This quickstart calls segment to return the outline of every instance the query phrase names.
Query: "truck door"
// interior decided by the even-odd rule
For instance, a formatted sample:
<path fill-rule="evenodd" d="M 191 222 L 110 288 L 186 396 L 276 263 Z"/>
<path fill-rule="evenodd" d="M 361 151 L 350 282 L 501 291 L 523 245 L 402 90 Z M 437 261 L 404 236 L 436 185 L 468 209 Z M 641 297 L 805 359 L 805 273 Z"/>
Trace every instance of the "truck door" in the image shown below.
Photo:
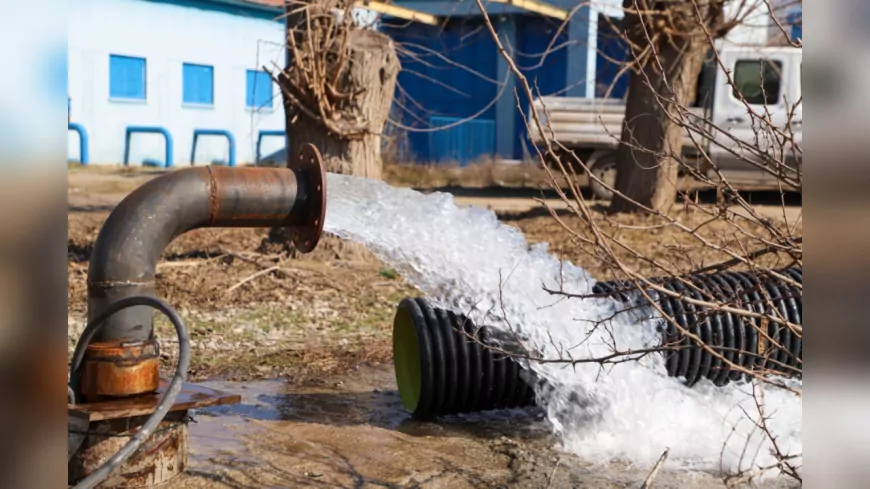
<path fill-rule="evenodd" d="M 786 128 L 789 118 L 789 106 L 793 106 L 798 95 L 793 84 L 796 75 L 793 68 L 795 57 L 783 50 L 747 49 L 736 49 L 720 52 L 720 58 L 730 73 L 732 85 L 727 76 L 720 68 L 717 77 L 712 118 L 714 138 L 711 142 L 710 155 L 725 177 L 733 183 L 750 184 L 763 184 L 772 182 L 777 179 L 757 166 L 765 164 L 766 158 L 752 152 L 752 147 L 765 152 L 777 161 L 782 161 L 782 137 L 770 131 L 769 124 L 779 128 Z"/>

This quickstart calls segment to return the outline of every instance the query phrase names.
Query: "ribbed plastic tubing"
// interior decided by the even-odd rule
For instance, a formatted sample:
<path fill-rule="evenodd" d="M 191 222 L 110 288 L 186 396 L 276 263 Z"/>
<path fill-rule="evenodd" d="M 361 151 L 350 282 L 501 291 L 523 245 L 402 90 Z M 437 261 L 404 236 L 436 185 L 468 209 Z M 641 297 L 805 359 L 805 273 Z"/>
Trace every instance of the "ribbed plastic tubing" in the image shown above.
<path fill-rule="evenodd" d="M 393 348 L 396 376 L 402 403 L 418 420 L 440 416 L 528 406 L 535 403 L 534 391 L 526 381 L 531 378 L 515 361 L 487 347 L 489 333 L 486 327 L 477 327 L 467 318 L 450 311 L 432 307 L 424 298 L 406 298 L 397 306 L 393 331 Z M 660 326 L 663 340 L 666 370 L 669 376 L 681 378 L 690 387 L 705 378 L 719 386 L 746 379 L 750 372 L 774 372 L 789 377 L 800 377 L 802 370 L 802 337 L 784 325 L 719 309 L 711 310 L 685 300 L 647 290 L 646 294 L 681 328 L 663 319 Z M 698 274 L 682 277 L 690 286 L 674 278 L 649 280 L 684 297 L 727 305 L 736 310 L 745 310 L 771 315 L 774 310 L 783 318 L 796 325 L 802 325 L 802 290 L 770 274 L 755 274 L 737 271 L 727 271 L 711 274 Z M 615 282 L 597 282 L 591 293 L 633 304 L 646 300 L 633 285 Z M 802 267 L 777 270 L 781 274 L 802 285 Z M 720 356 L 742 369 L 733 369 Z"/>

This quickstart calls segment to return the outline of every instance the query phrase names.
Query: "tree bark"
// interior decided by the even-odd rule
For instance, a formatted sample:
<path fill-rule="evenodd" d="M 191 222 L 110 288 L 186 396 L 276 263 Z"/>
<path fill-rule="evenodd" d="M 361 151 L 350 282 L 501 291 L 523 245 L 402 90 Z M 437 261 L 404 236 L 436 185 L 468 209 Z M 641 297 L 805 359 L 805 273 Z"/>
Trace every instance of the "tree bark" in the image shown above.
<path fill-rule="evenodd" d="M 616 154 L 617 164 L 616 191 L 626 197 L 614 194 L 609 208 L 609 212 L 633 212 L 642 211 L 641 205 L 656 211 L 666 212 L 676 199 L 680 156 L 683 144 L 684 131 L 677 108 L 689 106 L 693 100 L 704 59 L 711 46 L 704 35 L 682 32 L 681 36 L 669 35 L 662 30 L 673 27 L 674 23 L 689 25 L 694 21 L 697 30 L 698 21 L 695 12 L 679 11 L 677 7 L 667 6 L 668 25 L 647 15 L 642 18 L 633 5 L 634 0 L 625 0 L 627 10 L 623 23 L 625 34 L 631 42 L 633 58 L 641 60 L 638 67 L 631 72 L 621 141 Z M 657 56 L 650 55 L 651 38 Z M 721 19 L 720 13 L 710 17 L 711 21 Z M 679 15 L 683 15 L 682 22 L 673 22 Z"/>
<path fill-rule="evenodd" d="M 323 123 L 320 117 L 314 119 L 296 107 L 292 98 L 285 96 L 286 125 L 290 143 L 288 155 L 296 155 L 305 143 L 312 143 L 320 150 L 324 158 L 327 171 L 375 179 L 382 177 L 381 139 L 391 108 L 400 65 L 393 41 L 384 34 L 369 30 L 350 30 L 345 41 L 337 39 L 333 47 L 337 52 L 336 57 L 345 57 L 346 61 L 334 63 L 339 73 L 328 73 L 327 78 L 335 77 L 334 91 L 344 95 L 328 102 L 336 109 L 334 115 L 328 118 L 328 124 Z M 311 113 L 318 114 L 317 109 L 308 104 Z"/>

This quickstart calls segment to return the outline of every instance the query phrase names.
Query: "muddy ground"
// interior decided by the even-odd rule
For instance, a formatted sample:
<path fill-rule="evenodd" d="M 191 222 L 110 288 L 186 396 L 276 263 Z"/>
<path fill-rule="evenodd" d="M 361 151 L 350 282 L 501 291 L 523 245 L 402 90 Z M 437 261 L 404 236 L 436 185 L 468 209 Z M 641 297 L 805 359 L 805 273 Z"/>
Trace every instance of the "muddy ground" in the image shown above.
<path fill-rule="evenodd" d="M 546 422 L 534 411 L 431 423 L 412 423 L 398 402 L 392 370 L 391 333 L 393 309 L 403 297 L 419 294 L 395 272 L 365 250 L 326 235 L 313 253 L 301 256 L 264 229 L 204 229 L 181 236 L 167 248 L 158 268 L 158 294 L 180 310 L 191 333 L 193 352 L 190 379 L 244 394 L 243 404 L 205 412 L 192 427 L 192 471 L 173 487 L 638 487 L 649 470 L 616 464 L 608 469 L 590 466 L 556 450 Z M 92 245 L 112 206 L 131 190 L 158 173 L 135 169 L 81 169 L 70 169 L 68 226 L 69 342 L 71 350 L 84 324 L 87 266 Z M 520 227 L 531 243 L 546 241 L 553 252 L 582 265 L 599 278 L 609 278 L 613 272 L 588 254 L 573 235 L 526 196 L 524 206 L 493 197 L 485 205 L 494 209 L 504 223 Z M 684 260 L 710 264 L 723 258 L 699 249 L 695 254 L 687 238 L 644 227 L 642 218 L 626 218 L 628 239 L 654 257 L 669 258 L 679 249 Z M 712 476 L 665 471 L 657 477 L 657 487 L 717 487 L 721 484 Z M 168 325 L 159 322 L 165 367 L 174 365 L 174 350 Z M 679 217 L 689 223 L 700 222 L 703 216 L 687 214 Z M 569 228 L 581 229 L 575 218 L 562 216 Z M 393 183 L 412 185 L 405 171 Z M 482 205 L 478 197 L 465 203 Z M 626 256 L 628 262 L 643 266 L 639 261 Z"/>

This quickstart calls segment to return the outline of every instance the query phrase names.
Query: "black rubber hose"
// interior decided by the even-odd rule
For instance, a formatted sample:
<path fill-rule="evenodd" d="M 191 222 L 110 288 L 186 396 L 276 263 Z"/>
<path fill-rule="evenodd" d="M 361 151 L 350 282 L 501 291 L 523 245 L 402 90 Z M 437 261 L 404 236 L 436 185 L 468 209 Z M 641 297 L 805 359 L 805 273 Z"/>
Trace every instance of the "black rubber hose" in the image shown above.
<path fill-rule="evenodd" d="M 751 319 L 732 315 L 735 326 L 744 336 L 744 347 L 742 357 L 742 366 L 747 370 L 751 371 L 754 367 L 758 345 L 758 338 L 756 330 Z M 719 274 L 722 280 L 728 282 L 734 291 L 736 297 L 738 297 L 740 302 L 740 308 L 745 310 L 754 311 L 754 307 L 751 303 L 751 299 L 741 281 L 727 272 Z M 732 380 L 736 381 L 746 377 L 747 374 L 742 373 L 734 378 L 732 376 Z"/>
<path fill-rule="evenodd" d="M 468 342 L 451 335 L 456 346 L 456 367 L 458 368 L 457 387 L 455 402 L 452 408 L 452 412 L 457 412 L 460 406 L 467 406 L 469 403 L 469 397 L 471 385 L 471 371 L 469 359 Z M 460 323 L 457 319 L 456 314 L 452 311 L 447 311 L 447 317 L 451 324 L 455 324 L 465 332 L 465 324 Z"/>
<path fill-rule="evenodd" d="M 680 368 L 678 376 L 684 379 L 686 384 L 692 385 L 692 376 L 690 375 L 693 369 L 693 351 L 696 347 L 695 342 L 686 334 L 681 331 L 692 333 L 692 326 L 695 322 L 694 311 L 694 306 L 677 298 L 667 297 L 668 300 L 677 306 L 679 313 L 677 317 L 678 323 L 681 327 L 680 333 L 682 337 L 682 347 L 680 351 Z M 665 287 L 677 294 L 682 295 L 686 293 L 685 288 L 677 282 L 673 281 L 669 281 L 665 283 Z"/>
<path fill-rule="evenodd" d="M 789 328 L 784 325 L 772 322 L 775 356 L 775 360 L 774 369 L 780 371 L 787 367 L 788 355 L 788 349 L 791 343 L 791 333 Z M 788 314 L 784 300 L 784 296 L 777 286 L 769 280 L 760 280 L 769 297 L 769 302 L 767 310 L 769 315 L 774 317 L 778 317 L 783 320 L 788 320 Z"/>
<path fill-rule="evenodd" d="M 698 336 L 702 342 L 731 362 L 748 370 L 768 369 L 793 376 L 802 351 L 802 341 L 799 335 L 774 322 L 769 322 L 764 334 L 758 331 L 759 320 L 721 311 L 709 312 L 703 307 L 696 307 L 688 302 L 661 294 L 656 299 L 663 311 L 682 327 Z M 739 272 L 724 272 L 687 277 L 699 290 L 685 286 L 674 279 L 653 279 L 667 289 L 694 299 L 706 299 L 711 298 L 759 313 L 770 313 L 770 303 L 778 313 L 793 323 L 800 324 L 802 303 L 800 290 L 768 274 L 757 275 Z M 725 362 L 684 335 L 671 339 L 669 334 L 663 336 L 663 345 L 683 341 L 680 350 L 667 352 L 666 365 L 670 376 L 683 377 L 690 386 L 705 377 L 720 386 L 743 377 L 743 372 L 724 368 Z M 593 293 L 610 295 L 625 300 L 626 285 L 599 281 L 593 289 Z M 771 345 L 765 355 L 759 355 L 759 334 L 768 336 L 781 347 Z M 799 281 L 802 275 L 800 268 L 788 268 L 778 272 Z"/>
<path fill-rule="evenodd" d="M 718 332 L 714 337 L 716 344 L 716 351 L 721 358 L 717 357 L 713 359 L 713 366 L 710 374 L 708 377 L 715 385 L 720 386 L 725 385 L 728 381 L 731 367 L 729 365 L 735 361 L 734 355 L 736 351 L 734 333 L 731 323 L 727 319 L 729 315 L 726 313 L 717 313 L 713 314 L 714 326 Z M 728 301 L 717 281 L 710 275 L 702 275 L 697 278 L 704 281 L 709 290 L 711 298 L 715 301 Z"/>
<path fill-rule="evenodd" d="M 703 307 L 695 307 L 688 302 L 661 294 L 656 300 L 664 312 L 683 328 L 697 335 L 703 342 L 728 360 L 746 370 L 766 369 L 792 376 L 801 370 L 796 367 L 802 357 L 802 338 L 788 328 L 773 321 L 769 321 L 763 333 L 758 328 L 760 320 L 721 311 L 709 312 Z M 672 278 L 651 280 L 667 289 L 694 299 L 714 297 L 719 301 L 762 314 L 769 313 L 771 303 L 778 314 L 795 324 L 800 324 L 802 305 L 801 290 L 770 274 L 749 274 L 742 271 L 687 276 L 700 291 L 685 286 Z M 670 376 L 683 377 L 689 386 L 705 377 L 720 386 L 745 377 L 742 371 L 723 367 L 726 363 L 684 335 L 671 338 L 669 332 L 663 335 L 663 345 L 682 342 L 678 351 L 666 352 L 666 367 Z M 597 282 L 592 291 L 597 295 L 606 295 L 627 303 L 634 303 L 626 293 L 636 287 L 632 284 L 617 282 Z M 802 269 L 797 267 L 778 270 L 778 274 L 785 275 L 802 284 Z M 765 335 L 773 341 L 765 341 Z M 780 346 L 767 345 L 774 342 Z M 673 329 L 673 324 L 665 321 Z"/>
<path fill-rule="evenodd" d="M 441 333 L 442 350 L 445 354 L 444 359 L 445 359 L 446 381 L 448 386 L 456 386 L 458 383 L 459 371 L 460 366 L 459 361 L 460 352 L 455 340 L 455 335 Z M 451 388 L 447 390 L 447 395 L 444 400 L 445 404 L 443 410 L 448 413 L 453 414 L 457 406 L 456 400 L 458 396 L 459 389 Z M 446 310 L 438 309 L 436 313 L 437 320 L 442 323 L 446 323 L 450 324 L 449 317 Z"/>
<path fill-rule="evenodd" d="M 750 370 L 764 369 L 767 365 L 767 351 L 760 355 L 759 350 L 762 345 L 766 344 L 765 333 L 769 333 L 763 330 L 755 318 L 743 317 L 739 319 L 744 323 L 744 326 L 754 340 L 750 353 L 752 360 L 750 363 Z M 743 292 L 748 298 L 747 305 L 747 309 L 760 314 L 764 314 L 764 307 L 763 302 L 758 292 L 757 285 L 753 284 L 746 276 L 739 272 L 727 272 L 736 279 L 741 285 Z"/>
<path fill-rule="evenodd" d="M 179 394 L 186 379 L 190 361 L 190 342 L 188 333 L 182 319 L 170 305 L 156 297 L 148 296 L 135 296 L 122 299 L 109 305 L 88 323 L 79 339 L 73 357 L 71 378 L 80 379 L 80 371 L 87 346 L 108 317 L 124 309 L 137 306 L 149 306 L 165 314 L 175 328 L 179 344 L 179 354 L 176 370 L 166 391 L 159 402 L 154 412 L 125 445 L 102 465 L 77 484 L 71 489 L 92 489 L 102 482 L 134 453 L 138 450 L 168 413 Z M 74 378 L 73 373 L 77 373 Z"/>
<path fill-rule="evenodd" d="M 676 328 L 670 320 L 663 318 L 662 321 L 664 323 L 663 340 L 663 345 L 672 345 L 677 343 L 680 339 Z M 665 354 L 666 356 L 665 363 L 668 376 L 675 377 L 679 363 L 679 350 L 667 350 Z M 674 318 L 674 313 L 670 300 L 661 300 L 662 295 L 655 291 L 655 297 L 659 298 L 658 302 L 662 310 L 668 318 Z"/>
<path fill-rule="evenodd" d="M 692 359 L 689 365 L 689 373 L 685 383 L 690 386 L 696 385 L 704 374 L 702 367 L 708 356 L 706 351 L 703 347 L 704 344 L 710 344 L 710 335 L 706 333 L 709 328 L 705 327 L 706 322 L 703 318 L 705 311 L 700 307 L 687 301 L 686 305 L 693 313 L 690 319 L 689 330 L 693 335 L 700 340 L 700 345 L 697 340 L 692 340 L 692 348 L 688 350 L 692 354 Z M 687 287 L 675 279 L 674 284 L 683 289 L 683 294 L 687 294 L 691 299 L 700 300 L 700 296 L 695 288 L 690 286 Z"/>
<path fill-rule="evenodd" d="M 799 305 L 801 301 L 796 300 L 801 296 L 800 290 L 793 286 L 788 284 L 782 284 L 782 288 L 786 290 L 787 297 L 786 302 L 789 314 L 789 321 L 797 325 L 803 324 Z M 788 365 L 794 369 L 800 371 L 802 362 L 802 334 L 792 334 L 792 342 L 790 346 Z"/>

